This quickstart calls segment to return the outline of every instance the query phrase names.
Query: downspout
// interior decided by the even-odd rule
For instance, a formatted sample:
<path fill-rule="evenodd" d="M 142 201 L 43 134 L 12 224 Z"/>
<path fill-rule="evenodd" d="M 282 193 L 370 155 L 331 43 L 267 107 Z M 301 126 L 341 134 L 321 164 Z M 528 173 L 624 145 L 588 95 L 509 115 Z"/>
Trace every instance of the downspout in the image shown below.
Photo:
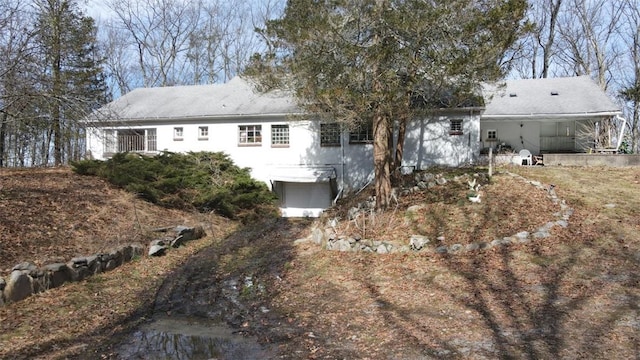
<path fill-rule="evenodd" d="M 341 130 L 340 135 L 341 159 L 341 169 L 340 184 L 338 192 L 335 198 L 333 199 L 332 204 L 335 206 L 338 200 L 341 197 L 344 190 L 345 158 L 344 139 L 344 135 Z"/>
<path fill-rule="evenodd" d="M 624 132 L 626 125 L 626 119 L 620 116 L 621 115 L 616 115 L 616 119 L 621 120 L 622 120 L 623 124 L 621 128 L 617 143 L 616 150 L 616 152 L 620 150 L 619 149 L 623 140 Z"/>

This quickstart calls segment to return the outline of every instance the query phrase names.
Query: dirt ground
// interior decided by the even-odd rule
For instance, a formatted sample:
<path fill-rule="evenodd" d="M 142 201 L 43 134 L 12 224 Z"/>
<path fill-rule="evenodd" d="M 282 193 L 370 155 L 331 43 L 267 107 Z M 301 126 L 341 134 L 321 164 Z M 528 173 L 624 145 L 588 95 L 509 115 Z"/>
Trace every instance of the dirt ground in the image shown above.
<path fill-rule="evenodd" d="M 640 169 L 521 167 L 507 169 L 551 186 L 575 211 L 567 228 L 553 228 L 550 237 L 525 243 L 455 255 L 439 255 L 429 252 L 378 255 L 327 251 L 310 242 L 293 242 L 310 234 L 311 220 L 271 219 L 245 228 L 217 217 L 180 213 L 197 221 L 207 221 L 210 236 L 158 259 L 143 259 L 77 284 L 70 284 L 0 308 L 0 358 L 118 358 L 114 351 L 119 339 L 157 312 L 206 316 L 222 320 L 242 334 L 254 336 L 284 359 L 416 359 L 549 358 L 582 359 L 639 358 L 640 349 Z M 131 198 L 93 178 L 80 178 L 63 170 L 42 173 L 18 172 L 20 181 L 12 179 L 16 174 L 0 173 L 0 214 L 5 235 L 1 244 L 3 268 L 10 268 L 15 260 L 4 262 L 4 257 L 43 259 L 27 251 L 50 245 L 48 238 L 69 242 L 68 231 L 87 231 L 87 235 L 72 237 L 83 244 L 61 246 L 68 251 L 49 256 L 73 255 L 91 239 L 117 238 L 113 220 L 88 221 L 104 211 L 115 219 Z M 557 207 L 540 194 L 501 173 L 486 187 L 482 205 L 475 208 L 463 201 L 465 189 L 443 194 L 435 192 L 417 196 L 375 220 L 387 232 L 367 230 L 367 237 L 382 236 L 392 241 L 403 241 L 416 231 L 445 236 L 444 241 L 460 242 L 512 233 L 517 230 L 534 228 L 554 218 Z M 164 225 L 169 218 L 163 210 L 150 208 L 143 213 L 158 211 L 158 216 L 136 221 L 135 213 L 120 219 L 124 234 L 136 233 L 136 229 Z M 221 291 L 227 283 L 249 278 L 255 285 L 235 302 Z M 405 207 L 417 202 L 427 203 L 430 210 L 412 225 L 406 225 Z M 90 207 L 86 201 L 102 204 L 83 213 L 77 209 Z M 21 229 L 31 229 L 28 238 L 18 236 Z M 343 222 L 344 229 L 356 229 L 358 224 Z M 40 219 L 32 229 L 26 218 Z M 62 203 L 86 204 L 64 209 Z M 47 193 L 57 183 L 59 194 Z M 442 220 L 430 223 L 429 213 Z M 142 205 L 135 205 L 140 220 Z M 96 228 L 79 224 L 102 224 Z"/>

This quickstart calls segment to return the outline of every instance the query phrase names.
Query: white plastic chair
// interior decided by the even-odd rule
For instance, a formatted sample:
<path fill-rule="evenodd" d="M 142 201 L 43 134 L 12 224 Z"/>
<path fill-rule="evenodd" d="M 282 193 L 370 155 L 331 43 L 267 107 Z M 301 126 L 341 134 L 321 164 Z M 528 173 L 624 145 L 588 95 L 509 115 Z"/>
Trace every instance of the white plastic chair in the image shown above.
<path fill-rule="evenodd" d="M 519 153 L 520 161 L 520 165 L 525 165 L 529 166 L 533 165 L 533 161 L 531 152 L 530 151 L 526 149 L 522 149 Z"/>

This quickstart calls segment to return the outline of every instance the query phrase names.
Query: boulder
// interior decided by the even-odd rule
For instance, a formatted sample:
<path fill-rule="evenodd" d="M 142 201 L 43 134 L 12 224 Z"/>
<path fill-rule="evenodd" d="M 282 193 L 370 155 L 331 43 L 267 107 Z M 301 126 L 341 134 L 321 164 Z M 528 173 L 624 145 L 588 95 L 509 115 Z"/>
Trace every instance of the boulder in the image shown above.
<path fill-rule="evenodd" d="M 73 281 L 74 275 L 70 268 L 66 264 L 62 263 L 56 263 L 52 264 L 46 265 L 42 268 L 45 272 L 44 276 L 45 286 L 46 289 L 58 287 L 67 282 Z"/>
<path fill-rule="evenodd" d="M 336 250 L 344 252 L 351 251 L 352 249 L 351 243 L 346 239 L 339 239 L 341 240 L 337 240 L 333 245 L 333 249 Z"/>
<path fill-rule="evenodd" d="M 409 244 L 410 248 L 415 251 L 419 251 L 423 249 L 430 241 L 426 236 L 420 235 L 412 235 L 410 239 Z"/>
<path fill-rule="evenodd" d="M 321 229 L 317 228 L 314 228 L 311 233 L 311 238 L 314 244 L 321 245 L 324 239 L 324 233 Z"/>
<path fill-rule="evenodd" d="M 33 289 L 32 278 L 20 270 L 14 270 L 11 274 L 5 288 L 3 292 L 5 298 L 7 302 L 16 302 L 26 298 L 33 294 Z"/>
<path fill-rule="evenodd" d="M 12 271 L 18 270 L 21 271 L 29 272 L 35 270 L 37 270 L 37 266 L 29 262 L 22 262 L 22 263 L 15 265 L 12 269 Z"/>
<path fill-rule="evenodd" d="M 164 255 L 167 249 L 167 247 L 163 245 L 157 244 L 152 244 L 149 249 L 148 255 L 151 256 L 160 256 Z"/>

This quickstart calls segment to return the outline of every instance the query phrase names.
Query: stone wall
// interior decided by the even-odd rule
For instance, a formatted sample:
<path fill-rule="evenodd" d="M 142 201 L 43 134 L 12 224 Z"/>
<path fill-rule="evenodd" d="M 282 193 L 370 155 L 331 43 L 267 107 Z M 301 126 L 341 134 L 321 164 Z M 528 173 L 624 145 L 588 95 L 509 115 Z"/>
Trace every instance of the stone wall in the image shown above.
<path fill-rule="evenodd" d="M 20 263 L 13 267 L 11 274 L 5 279 L 0 276 L 0 305 L 7 303 L 19 301 L 37 293 L 61 286 L 65 283 L 80 281 L 90 276 L 115 269 L 125 263 L 144 255 L 144 246 L 136 243 L 119 247 L 107 252 L 87 256 L 71 258 L 67 263 L 54 263 L 39 267 L 29 262 Z M 154 231 L 164 234 L 160 238 L 153 240 L 149 246 L 148 256 L 161 256 L 171 247 L 179 247 L 187 241 L 197 239 L 206 235 L 203 228 L 199 226 L 194 227 L 179 226 L 167 228 L 158 229 Z"/>
<path fill-rule="evenodd" d="M 529 185 L 547 192 L 549 198 L 557 207 L 557 211 L 549 215 L 549 221 L 540 225 L 536 232 L 521 231 L 506 237 L 489 241 L 480 241 L 467 244 L 455 244 L 448 246 L 429 246 L 433 240 L 421 235 L 408 235 L 405 244 L 400 245 L 372 239 L 363 239 L 346 236 L 336 232 L 336 219 L 330 219 L 328 223 L 324 225 L 319 224 L 312 231 L 309 237 L 297 240 L 297 242 L 312 242 L 328 250 L 347 252 L 363 252 L 381 254 L 404 252 L 428 252 L 436 254 L 458 254 L 467 252 L 480 251 L 498 247 L 508 246 L 512 244 L 526 243 L 551 236 L 550 231 L 554 228 L 566 228 L 574 211 L 566 202 L 558 197 L 552 185 L 545 185 L 537 181 L 533 181 L 513 173 L 507 173 L 511 176 Z M 447 186 L 451 181 L 468 182 L 470 178 L 460 177 L 449 179 L 436 175 L 433 182 L 427 182 L 424 188 L 431 188 L 437 186 Z M 374 206 L 374 201 L 352 209 L 354 213 Z M 410 213 L 419 210 L 422 205 L 413 205 L 406 210 L 406 216 L 410 216 Z M 487 174 L 475 174 L 474 179 L 482 179 Z M 417 179 L 419 185 L 426 179 Z M 415 191 L 420 191 L 421 186 L 416 186 Z"/>

